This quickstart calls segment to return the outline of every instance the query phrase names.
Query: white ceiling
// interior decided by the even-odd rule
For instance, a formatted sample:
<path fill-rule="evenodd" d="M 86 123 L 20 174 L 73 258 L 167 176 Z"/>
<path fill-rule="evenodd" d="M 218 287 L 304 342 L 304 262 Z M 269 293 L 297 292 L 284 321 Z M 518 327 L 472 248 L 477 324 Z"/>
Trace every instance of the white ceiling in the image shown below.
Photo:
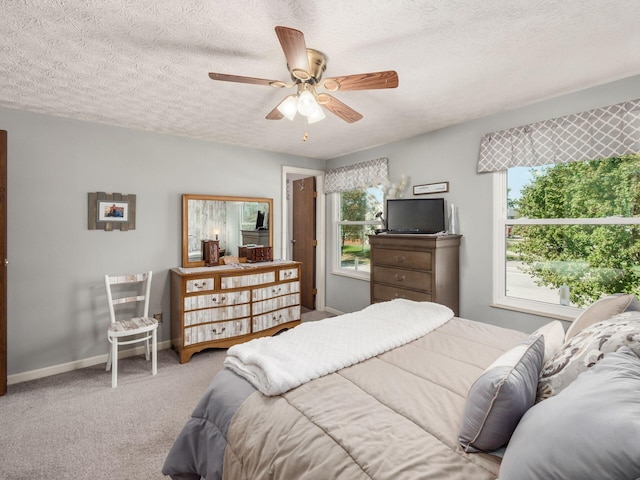
<path fill-rule="evenodd" d="M 0 106 L 315 158 L 327 159 L 420 134 L 436 129 L 640 73 L 640 2 L 636 0 L 108 0 L 14 0 L 2 3 L 0 13 Z M 265 86 L 211 81 L 207 74 L 213 72 L 290 81 L 285 58 L 274 31 L 276 24 L 303 30 L 307 47 L 320 50 L 329 57 L 325 77 L 390 70 L 398 71 L 398 89 L 335 92 L 334 96 L 365 116 L 357 123 L 349 124 L 329 113 L 322 122 L 307 126 L 305 119 L 271 121 L 263 118 L 290 92 Z"/>

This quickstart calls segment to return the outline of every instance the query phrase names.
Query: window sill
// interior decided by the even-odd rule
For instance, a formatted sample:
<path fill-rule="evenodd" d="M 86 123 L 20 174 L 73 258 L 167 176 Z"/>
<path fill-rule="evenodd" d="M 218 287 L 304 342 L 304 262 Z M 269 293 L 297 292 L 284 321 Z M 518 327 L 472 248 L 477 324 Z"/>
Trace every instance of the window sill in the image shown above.
<path fill-rule="evenodd" d="M 333 270 L 331 273 L 335 275 L 369 282 L 370 280 L 370 271 L 360 272 L 345 270 Z"/>
<path fill-rule="evenodd" d="M 584 310 L 574 307 L 568 307 L 557 305 L 544 304 L 540 302 L 519 300 L 500 300 L 490 304 L 491 307 L 514 311 L 544 317 L 571 322 Z"/>

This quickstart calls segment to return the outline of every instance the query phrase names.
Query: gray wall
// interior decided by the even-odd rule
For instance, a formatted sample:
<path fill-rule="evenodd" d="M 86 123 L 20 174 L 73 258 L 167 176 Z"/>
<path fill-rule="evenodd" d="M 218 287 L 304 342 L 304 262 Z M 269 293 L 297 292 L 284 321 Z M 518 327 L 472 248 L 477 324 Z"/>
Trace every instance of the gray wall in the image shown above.
<path fill-rule="evenodd" d="M 534 104 L 527 107 L 505 112 L 394 143 L 385 145 L 329 161 L 327 169 L 381 157 L 388 157 L 390 178 L 397 182 L 403 173 L 411 177 L 410 186 L 443 181 L 450 181 L 450 191 L 442 195 L 448 203 L 453 202 L 459 209 L 460 230 L 463 235 L 461 247 L 461 316 L 473 319 L 530 332 L 550 319 L 491 307 L 492 295 L 492 174 L 476 174 L 476 166 L 481 136 L 487 133 L 629 100 L 640 98 L 640 75 L 631 78 Z M 369 283 L 328 273 L 327 282 L 327 305 L 340 311 L 349 312 L 362 308 L 369 303 Z M 327 271 L 331 272 L 331 257 L 328 257 Z M 334 248 L 332 238 L 326 238 L 330 248 Z M 404 196 L 413 196 L 410 187 Z M 429 115 L 429 106 L 425 105 L 425 115 Z"/>
<path fill-rule="evenodd" d="M 163 311 L 165 320 L 160 329 L 160 341 L 170 339 L 168 270 L 181 264 L 181 194 L 187 193 L 269 197 L 274 198 L 274 212 L 281 212 L 281 165 L 287 165 L 324 170 L 324 162 L 210 143 L 7 109 L 0 109 L 0 128 L 8 132 L 8 374 L 15 374 L 89 358 L 107 353 L 106 332 L 108 317 L 103 279 L 105 273 L 114 274 L 153 270 L 151 313 Z M 87 230 L 87 193 L 98 191 L 137 194 L 136 229 L 128 232 Z M 280 252 L 281 230 L 279 215 L 274 215 L 275 252 Z"/>
<path fill-rule="evenodd" d="M 8 373 L 12 375 L 107 354 L 106 328 L 108 317 L 102 278 L 103 274 L 154 270 L 151 312 L 163 311 L 165 319 L 160 331 L 160 341 L 170 339 L 168 270 L 181 264 L 181 193 L 192 193 L 270 197 L 274 199 L 274 212 L 281 212 L 281 165 L 324 170 L 325 162 L 132 130 L 0 108 L 0 129 L 8 130 Z M 443 196 L 458 206 L 463 239 L 461 257 L 461 316 L 531 332 L 548 319 L 491 307 L 491 175 L 475 173 L 480 138 L 485 133 L 640 97 L 640 76 L 624 80 L 335 159 L 326 163 L 329 168 L 385 156 L 389 158 L 390 177 L 395 181 L 403 174 L 411 176 L 411 185 L 449 180 L 451 191 Z M 87 193 L 99 191 L 137 194 L 136 230 L 127 232 L 87 230 Z M 332 275 L 328 264 L 326 306 L 344 312 L 356 311 L 369 303 L 369 282 Z M 274 216 L 275 252 L 281 251 L 281 218 Z"/>

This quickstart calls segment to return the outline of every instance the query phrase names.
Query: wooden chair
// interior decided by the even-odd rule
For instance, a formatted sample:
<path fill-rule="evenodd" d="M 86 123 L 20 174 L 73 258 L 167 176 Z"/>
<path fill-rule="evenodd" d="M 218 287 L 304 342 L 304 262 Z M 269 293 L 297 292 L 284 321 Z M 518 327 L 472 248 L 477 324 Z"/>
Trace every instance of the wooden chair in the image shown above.
<path fill-rule="evenodd" d="M 148 362 L 151 349 L 152 369 L 152 375 L 157 375 L 157 335 L 158 321 L 148 316 L 149 306 L 149 301 L 152 271 L 146 273 L 117 276 L 104 275 L 111 321 L 108 328 L 107 337 L 111 345 L 106 370 L 112 369 L 112 388 L 117 388 L 118 346 L 136 343 L 145 342 L 145 357 Z M 116 318 L 115 306 L 134 302 L 134 310 L 138 301 L 143 303 L 143 316 L 121 319 Z M 123 285 L 132 284 L 121 288 L 111 290 L 113 285 Z M 112 293 L 129 294 L 115 299 Z M 133 296 L 131 296 L 133 288 L 137 290 Z"/>

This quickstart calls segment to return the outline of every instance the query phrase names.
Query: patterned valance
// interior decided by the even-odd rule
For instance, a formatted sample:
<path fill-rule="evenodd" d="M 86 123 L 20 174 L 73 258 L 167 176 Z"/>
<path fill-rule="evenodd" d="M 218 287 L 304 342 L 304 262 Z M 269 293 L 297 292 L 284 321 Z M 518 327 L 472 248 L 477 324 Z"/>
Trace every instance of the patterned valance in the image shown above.
<path fill-rule="evenodd" d="M 517 166 L 536 166 L 557 163 L 607 158 L 640 152 L 640 99 L 639 99 L 519 127 L 492 133 L 485 135 L 481 141 L 478 165 L 478 172 L 489 172 L 502 170 Z"/>
<path fill-rule="evenodd" d="M 388 158 L 378 158 L 378 159 L 336 168 L 326 172 L 325 181 L 325 193 L 339 192 L 353 190 L 359 188 L 368 188 L 378 185 L 388 178 Z"/>

